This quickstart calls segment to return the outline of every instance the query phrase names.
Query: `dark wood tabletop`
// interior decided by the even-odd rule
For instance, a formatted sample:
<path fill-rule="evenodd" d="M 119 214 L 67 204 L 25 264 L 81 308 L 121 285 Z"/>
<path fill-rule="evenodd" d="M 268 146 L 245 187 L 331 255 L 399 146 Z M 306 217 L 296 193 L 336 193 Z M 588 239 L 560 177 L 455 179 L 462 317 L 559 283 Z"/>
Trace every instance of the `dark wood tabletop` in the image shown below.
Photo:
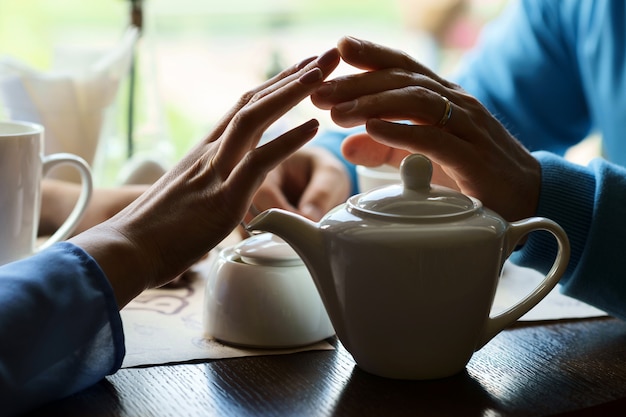
<path fill-rule="evenodd" d="M 335 351 L 311 351 L 294 354 L 241 358 L 139 368 L 123 369 L 94 386 L 69 398 L 53 403 L 33 412 L 28 416 L 124 416 L 360 416 L 539 416 L 552 415 L 575 416 L 623 415 L 626 411 L 626 322 L 611 318 L 589 319 L 519 324 L 501 333 L 474 355 L 464 372 L 454 377 L 431 381 L 397 381 L 370 375 L 359 369 L 350 355 L 338 341 L 332 340 L 336 347 Z"/>

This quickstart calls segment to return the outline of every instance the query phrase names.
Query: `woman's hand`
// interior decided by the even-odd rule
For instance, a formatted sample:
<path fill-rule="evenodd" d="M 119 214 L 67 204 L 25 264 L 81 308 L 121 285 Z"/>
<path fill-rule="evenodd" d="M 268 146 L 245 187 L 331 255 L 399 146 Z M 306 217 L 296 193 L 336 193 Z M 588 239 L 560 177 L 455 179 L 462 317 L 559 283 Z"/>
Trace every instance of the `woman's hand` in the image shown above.
<path fill-rule="evenodd" d="M 335 68 L 339 61 L 338 50 L 332 49 L 315 60 L 310 59 L 290 68 L 243 96 L 212 132 L 192 150 L 173 168 L 129 206 L 111 219 L 73 238 L 73 242 L 82 247 L 95 258 L 111 282 L 120 308 L 145 289 L 163 285 L 185 270 L 228 235 L 244 216 L 255 192 L 269 171 L 315 135 L 319 124 L 315 119 L 306 122 L 264 145 L 256 148 L 264 131 L 281 116 L 316 89 Z"/>
<path fill-rule="evenodd" d="M 350 178 L 342 162 L 326 149 L 314 146 L 302 148 L 288 158 L 268 174 L 264 182 L 257 192 L 254 198 L 254 208 L 259 211 L 274 207 L 286 209 L 300 214 L 313 220 L 317 221 L 332 208 L 346 200 L 349 196 L 351 188 Z"/>
<path fill-rule="evenodd" d="M 345 157 L 355 163 L 372 166 L 387 163 L 397 166 L 407 153 L 423 153 L 442 168 L 433 181 L 453 185 L 464 193 L 475 197 L 510 221 L 534 215 L 538 201 L 541 178 L 540 165 L 524 147 L 475 99 L 467 94 L 458 86 L 439 77 L 404 53 L 365 41 L 345 37 L 339 41 L 338 48 L 344 61 L 366 72 L 337 78 L 327 82 L 311 96 L 314 104 L 323 109 L 330 109 L 333 120 L 340 126 L 349 127 L 365 124 L 367 133 L 353 135 L 345 140 L 342 149 Z"/>

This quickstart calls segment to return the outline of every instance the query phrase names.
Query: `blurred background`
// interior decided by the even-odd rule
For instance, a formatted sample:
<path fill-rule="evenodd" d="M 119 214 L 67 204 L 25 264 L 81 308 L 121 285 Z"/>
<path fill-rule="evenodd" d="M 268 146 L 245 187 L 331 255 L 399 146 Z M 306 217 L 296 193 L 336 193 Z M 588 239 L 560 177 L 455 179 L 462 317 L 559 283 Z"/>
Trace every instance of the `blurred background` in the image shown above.
<path fill-rule="evenodd" d="M 185 153 L 235 102 L 241 94 L 288 65 L 330 49 L 342 35 L 353 35 L 404 50 L 444 75 L 453 69 L 461 53 L 473 45 L 481 27 L 501 10 L 505 0 L 269 0 L 262 2 L 251 0 L 95 0 L 86 2 L 82 0 L 0 0 L 0 63 L 4 60 L 5 68 L 18 66 L 24 71 L 42 79 L 55 74 L 70 74 L 74 77 L 89 77 L 95 62 L 120 47 L 131 23 L 133 6 L 136 24 L 138 9 L 143 22 L 140 34 L 131 50 L 132 58 L 116 85 L 108 89 L 114 93 L 112 103 L 106 103 L 97 146 L 97 155 L 90 161 L 94 166 L 97 185 L 108 185 L 124 182 L 132 159 L 151 158 L 166 167 Z M 313 115 L 326 127 L 333 128 L 326 115 L 305 102 L 280 122 L 290 127 Z M 9 95 L 0 96 L 0 118 L 15 117 Z M 48 94 L 47 108 L 63 102 Z M 351 71 L 346 67 L 341 67 L 337 73 Z"/>

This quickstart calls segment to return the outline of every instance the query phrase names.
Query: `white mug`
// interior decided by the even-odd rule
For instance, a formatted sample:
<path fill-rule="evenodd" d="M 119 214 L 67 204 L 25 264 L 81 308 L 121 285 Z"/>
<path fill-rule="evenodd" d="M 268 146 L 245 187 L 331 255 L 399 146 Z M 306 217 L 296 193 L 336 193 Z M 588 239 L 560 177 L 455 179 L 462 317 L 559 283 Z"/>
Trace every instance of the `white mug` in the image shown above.
<path fill-rule="evenodd" d="M 82 158 L 72 154 L 60 153 L 44 156 L 43 150 L 44 142 L 44 128 L 39 124 L 15 121 L 0 121 L 0 265 L 23 258 L 32 254 L 68 237 L 78 224 L 88 204 L 93 188 L 90 168 Z M 54 234 L 41 244 L 37 246 L 37 235 L 41 204 L 41 180 L 52 167 L 61 164 L 70 164 L 77 168 L 81 176 L 82 188 L 80 196 L 73 210 L 64 223 Z"/>
<path fill-rule="evenodd" d="M 401 183 L 400 173 L 399 169 L 390 165 L 385 164 L 377 167 L 368 167 L 360 165 L 356 165 L 357 181 L 360 193 L 369 191 L 376 188 L 393 184 L 397 184 Z"/>

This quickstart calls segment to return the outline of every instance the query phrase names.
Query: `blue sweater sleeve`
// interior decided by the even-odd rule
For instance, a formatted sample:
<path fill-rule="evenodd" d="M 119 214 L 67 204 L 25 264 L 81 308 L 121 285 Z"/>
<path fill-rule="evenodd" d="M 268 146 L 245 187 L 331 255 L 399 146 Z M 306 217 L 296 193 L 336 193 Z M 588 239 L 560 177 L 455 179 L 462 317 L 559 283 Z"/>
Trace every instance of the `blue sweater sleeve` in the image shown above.
<path fill-rule="evenodd" d="M 577 143 L 590 133 L 591 123 L 586 97 L 575 50 L 577 43 L 575 28 L 579 27 L 573 10 L 577 7 L 573 1 L 563 1 L 513 0 L 500 16 L 485 27 L 477 45 L 465 55 L 452 79 L 485 105 L 503 125 L 531 151 L 546 150 L 561 155 L 571 146 Z"/>
<path fill-rule="evenodd" d="M 549 218 L 560 224 L 568 235 L 571 246 L 571 257 L 568 269 L 561 281 L 562 292 L 603 310 L 614 316 L 626 319 L 626 258 L 623 253 L 626 247 L 626 217 L 623 213 L 626 206 L 626 169 L 598 158 L 585 167 L 574 164 L 547 152 L 534 153 L 542 166 L 542 189 L 536 215 Z M 523 248 L 512 256 L 512 262 L 547 273 L 556 253 L 556 244 L 552 236 L 542 232 L 531 233 Z"/>
<path fill-rule="evenodd" d="M 0 405 L 0 416 L 10 416 L 53 400 L 67 396 L 91 385 L 120 368 L 125 351 L 122 324 L 112 289 L 102 271 L 93 259 L 78 247 L 64 241 L 27 259 L 0 266 Z"/>

